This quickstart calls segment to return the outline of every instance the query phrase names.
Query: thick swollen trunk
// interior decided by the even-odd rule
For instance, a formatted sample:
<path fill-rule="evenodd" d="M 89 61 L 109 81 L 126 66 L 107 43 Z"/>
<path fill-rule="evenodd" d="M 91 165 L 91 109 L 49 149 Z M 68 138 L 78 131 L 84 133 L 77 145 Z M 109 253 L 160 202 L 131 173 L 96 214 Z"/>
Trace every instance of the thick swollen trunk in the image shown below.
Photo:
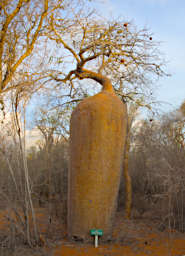
<path fill-rule="evenodd" d="M 128 164 L 129 159 L 130 143 L 130 137 L 129 132 L 127 132 L 126 141 L 125 151 L 123 164 L 123 168 L 125 184 L 125 217 L 126 219 L 130 219 L 131 215 L 132 196 L 132 189 L 131 178 L 129 173 Z"/>
<path fill-rule="evenodd" d="M 90 229 L 102 229 L 104 233 L 104 239 L 107 239 L 111 234 L 115 211 L 116 210 L 118 190 L 119 189 L 121 173 L 126 130 L 126 123 L 127 123 L 125 106 L 115 94 L 110 81 L 98 74 L 87 71 L 82 78 L 91 78 L 101 83 L 103 87 L 102 91 L 96 95 L 83 100 L 72 113 L 70 132 L 70 158 L 69 181 L 68 208 L 68 233 L 69 237 L 76 237 L 88 240 L 90 237 Z"/>

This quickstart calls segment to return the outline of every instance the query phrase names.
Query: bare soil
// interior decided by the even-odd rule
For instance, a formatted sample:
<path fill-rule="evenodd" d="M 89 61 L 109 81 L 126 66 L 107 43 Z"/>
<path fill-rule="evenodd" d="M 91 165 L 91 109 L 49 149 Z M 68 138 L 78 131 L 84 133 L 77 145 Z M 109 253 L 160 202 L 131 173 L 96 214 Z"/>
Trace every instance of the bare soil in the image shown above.
<path fill-rule="evenodd" d="M 115 228 L 114 228 L 112 241 L 106 244 L 101 242 L 99 238 L 99 248 L 94 248 L 93 242 L 90 244 L 84 244 L 81 242 L 69 242 L 67 238 L 66 226 L 56 219 L 53 219 L 49 224 L 45 209 L 37 209 L 36 214 L 41 236 L 42 246 L 37 248 L 30 248 L 22 243 L 16 244 L 16 248 L 11 248 L 8 234 L 10 233 L 8 222 L 6 217 L 7 215 L 7 211 L 0 211 L 0 256 L 185 256 L 185 234 L 178 232 L 175 230 L 167 229 L 160 231 L 160 222 L 153 219 L 140 218 L 129 220 L 125 220 L 122 213 L 118 213 L 116 219 Z"/>

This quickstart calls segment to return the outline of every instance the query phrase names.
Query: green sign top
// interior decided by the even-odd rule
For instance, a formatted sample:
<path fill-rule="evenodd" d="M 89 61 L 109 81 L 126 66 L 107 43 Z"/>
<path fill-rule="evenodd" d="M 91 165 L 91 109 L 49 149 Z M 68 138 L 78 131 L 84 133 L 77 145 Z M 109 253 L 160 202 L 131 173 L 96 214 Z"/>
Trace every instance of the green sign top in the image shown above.
<path fill-rule="evenodd" d="M 91 229 L 90 232 L 91 235 L 98 236 L 102 236 L 103 235 L 103 231 L 100 229 Z"/>

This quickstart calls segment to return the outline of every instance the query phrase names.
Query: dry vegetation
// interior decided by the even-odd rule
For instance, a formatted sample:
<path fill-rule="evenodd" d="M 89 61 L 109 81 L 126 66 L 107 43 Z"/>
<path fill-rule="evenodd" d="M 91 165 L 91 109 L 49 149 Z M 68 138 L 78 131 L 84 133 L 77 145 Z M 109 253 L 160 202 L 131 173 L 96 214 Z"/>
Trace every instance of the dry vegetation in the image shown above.
<path fill-rule="evenodd" d="M 179 109 L 154 120 L 142 121 L 139 126 L 134 126 L 134 118 L 139 107 L 146 107 L 153 112 L 151 103 L 155 102 L 153 94 L 157 79 L 166 75 L 164 68 L 165 63 L 158 48 L 159 43 L 154 41 L 151 33 L 146 28 L 138 29 L 132 22 L 120 20 L 105 20 L 99 17 L 91 7 L 91 1 L 81 0 L 17 0 L 13 1 L 3 0 L 0 4 L 0 97 L 1 117 L 0 142 L 0 255 L 51 255 L 49 248 L 53 248 L 62 240 L 62 246 L 52 252 L 57 255 L 84 255 L 85 250 L 89 248 L 88 255 L 120 255 L 125 253 L 133 255 L 129 250 L 140 247 L 144 248 L 143 254 L 152 249 L 141 246 L 150 246 L 155 239 L 168 239 L 168 246 L 166 250 L 160 245 L 162 255 L 179 255 L 183 250 L 183 240 L 174 240 L 184 236 L 185 228 L 185 157 L 184 131 L 185 103 L 181 105 Z M 120 188 L 118 202 L 118 211 L 112 240 L 109 241 L 112 247 L 95 252 L 89 244 L 85 248 L 78 242 L 72 244 L 68 243 L 66 238 L 68 171 L 68 131 L 70 114 L 79 101 L 86 97 L 95 93 L 98 89 L 95 82 L 85 83 L 87 78 L 99 82 L 109 77 L 117 94 L 128 108 L 127 146 L 124 158 L 124 173 Z M 35 124 L 41 133 L 43 140 L 37 147 L 32 147 L 27 152 L 25 136 L 28 103 L 39 96 L 36 92 L 40 92 L 38 102 L 48 107 L 43 107 L 39 114 L 38 107 L 35 116 Z M 174 249 L 169 247 L 169 239 L 173 239 Z M 159 251 L 153 250 L 154 255 L 160 255 Z M 10 123 L 8 117 L 10 113 L 11 118 Z M 116 250 L 116 243 L 120 244 Z"/>
<path fill-rule="evenodd" d="M 118 201 L 118 209 L 113 236 L 111 244 L 118 244 L 132 248 L 137 248 L 146 242 L 151 246 L 152 243 L 161 239 L 167 239 L 170 234 L 174 244 L 179 242 L 173 239 L 179 239 L 184 236 L 185 228 L 185 191 L 184 154 L 185 156 L 184 140 L 180 139 L 184 133 L 184 124 L 177 111 L 169 115 L 163 116 L 160 120 L 144 121 L 140 124 L 140 128 L 133 126 L 131 134 L 131 147 L 129 155 L 129 171 L 131 175 L 132 185 L 132 204 L 131 219 L 126 221 L 124 218 L 125 198 L 125 190 L 124 179 L 121 185 Z M 62 246 L 66 245 L 66 251 L 70 254 L 70 247 L 66 239 L 67 193 L 68 157 L 68 143 L 62 139 L 53 140 L 49 153 L 46 144 L 39 148 L 31 148 L 26 159 L 29 171 L 29 177 L 31 188 L 31 196 L 35 213 L 39 239 L 37 245 L 42 246 L 36 249 L 40 255 L 47 255 L 45 250 L 40 248 L 53 247 L 63 241 Z M 32 248 L 35 242 L 33 219 L 29 212 L 26 214 L 25 203 L 25 192 L 16 193 L 17 191 L 24 190 L 24 172 L 20 173 L 21 159 L 18 159 L 19 144 L 14 144 L 4 138 L 4 152 L 1 152 L 0 185 L 1 198 L 0 231 L 1 252 L 20 252 L 20 247 L 24 252 L 28 245 L 27 233 L 29 229 Z M 48 179 L 51 167 L 52 173 L 49 181 Z M 84 246 L 76 244 L 79 249 Z M 120 250 L 112 248 L 112 252 Z M 28 249 L 28 253 L 34 252 L 30 249 Z"/>

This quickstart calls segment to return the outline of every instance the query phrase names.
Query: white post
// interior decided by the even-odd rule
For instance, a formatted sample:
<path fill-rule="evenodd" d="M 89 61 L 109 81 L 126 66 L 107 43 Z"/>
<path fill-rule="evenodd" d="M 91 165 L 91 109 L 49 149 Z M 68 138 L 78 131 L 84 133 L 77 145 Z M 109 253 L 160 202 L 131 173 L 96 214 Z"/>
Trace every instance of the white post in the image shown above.
<path fill-rule="evenodd" d="M 98 235 L 95 235 L 95 248 L 99 247 L 98 246 Z"/>

